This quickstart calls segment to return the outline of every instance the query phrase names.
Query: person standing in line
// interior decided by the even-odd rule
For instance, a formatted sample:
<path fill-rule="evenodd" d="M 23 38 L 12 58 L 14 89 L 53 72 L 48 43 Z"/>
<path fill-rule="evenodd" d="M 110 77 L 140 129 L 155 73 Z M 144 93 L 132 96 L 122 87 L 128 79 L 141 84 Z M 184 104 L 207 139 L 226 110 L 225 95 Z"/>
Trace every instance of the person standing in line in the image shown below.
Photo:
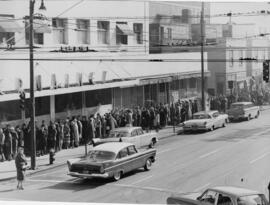
<path fill-rule="evenodd" d="M 10 132 L 10 125 L 8 124 L 5 129 L 4 132 L 5 137 L 5 141 L 4 145 L 5 143 L 4 149 L 5 147 L 4 152 L 6 160 L 10 161 L 12 158 L 12 136 Z"/>
<path fill-rule="evenodd" d="M 26 158 L 24 154 L 24 151 L 22 147 L 19 147 L 18 150 L 18 152 L 15 158 L 15 162 L 17 173 L 17 178 L 18 182 L 17 189 L 23 190 L 24 189 L 22 184 L 25 178 L 25 174 L 27 162 Z"/>
<path fill-rule="evenodd" d="M 41 126 L 40 131 L 41 129 L 41 144 L 42 148 L 41 151 L 41 155 L 47 154 L 47 146 L 48 134 L 48 130 L 47 125 L 46 125 L 44 120 L 43 119 Z"/>
<path fill-rule="evenodd" d="M 99 113 L 97 113 L 97 116 L 95 121 L 96 133 L 96 138 L 101 138 L 102 136 L 102 126 L 101 117 Z"/>
<path fill-rule="evenodd" d="M 0 128 L 0 162 L 1 162 L 5 161 L 4 150 L 4 148 L 5 136 L 2 128 Z"/>
<path fill-rule="evenodd" d="M 83 144 L 82 143 L 82 128 L 81 117 L 79 114 L 77 117 L 77 123 L 79 135 L 79 145 Z"/>
<path fill-rule="evenodd" d="M 61 151 L 63 147 L 64 133 L 64 126 L 63 121 L 59 120 L 59 130 L 58 128 L 59 136 L 59 143 L 58 141 L 59 145 L 58 143 L 59 151 Z"/>
<path fill-rule="evenodd" d="M 12 158 L 15 159 L 16 154 L 17 156 L 18 144 L 18 135 L 14 128 L 15 127 L 10 127 L 10 131 L 12 138 Z"/>
<path fill-rule="evenodd" d="M 74 136 L 74 146 L 77 147 L 79 146 L 79 130 L 76 117 L 74 117 L 71 123 Z"/>
<path fill-rule="evenodd" d="M 54 149 L 55 151 L 56 139 L 56 135 L 57 133 L 55 124 L 51 121 L 49 126 L 48 129 L 48 149 L 46 150 Z"/>
<path fill-rule="evenodd" d="M 69 121 L 67 118 L 66 121 L 65 121 L 63 130 L 64 132 L 64 136 L 63 145 L 64 149 L 68 149 L 70 145 L 70 128 Z"/>

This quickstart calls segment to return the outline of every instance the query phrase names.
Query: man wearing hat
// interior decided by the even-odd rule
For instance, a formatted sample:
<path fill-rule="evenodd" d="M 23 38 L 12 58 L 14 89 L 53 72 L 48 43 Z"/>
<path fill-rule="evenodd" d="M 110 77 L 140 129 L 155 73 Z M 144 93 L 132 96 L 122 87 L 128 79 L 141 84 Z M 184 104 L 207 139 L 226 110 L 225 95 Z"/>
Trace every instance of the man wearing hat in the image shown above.
<path fill-rule="evenodd" d="M 17 173 L 17 178 L 18 182 L 17 189 L 23 190 L 24 189 L 22 183 L 24 181 L 26 168 L 27 163 L 26 156 L 25 158 L 23 147 L 19 147 L 18 150 L 18 152 L 15 158 L 15 162 Z"/>

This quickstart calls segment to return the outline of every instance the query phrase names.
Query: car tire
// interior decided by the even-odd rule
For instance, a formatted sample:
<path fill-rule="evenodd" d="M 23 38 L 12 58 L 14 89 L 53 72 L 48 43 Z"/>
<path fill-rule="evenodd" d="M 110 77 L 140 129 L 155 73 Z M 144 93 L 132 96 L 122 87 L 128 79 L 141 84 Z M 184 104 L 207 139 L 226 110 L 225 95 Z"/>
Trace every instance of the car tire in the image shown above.
<path fill-rule="evenodd" d="M 151 169 L 152 163 L 152 161 L 149 157 L 146 161 L 145 166 L 144 164 L 144 169 L 145 171 L 149 171 Z"/>
<path fill-rule="evenodd" d="M 113 178 L 116 182 L 117 181 L 120 180 L 122 176 L 122 172 L 120 171 L 118 171 L 114 173 Z"/>

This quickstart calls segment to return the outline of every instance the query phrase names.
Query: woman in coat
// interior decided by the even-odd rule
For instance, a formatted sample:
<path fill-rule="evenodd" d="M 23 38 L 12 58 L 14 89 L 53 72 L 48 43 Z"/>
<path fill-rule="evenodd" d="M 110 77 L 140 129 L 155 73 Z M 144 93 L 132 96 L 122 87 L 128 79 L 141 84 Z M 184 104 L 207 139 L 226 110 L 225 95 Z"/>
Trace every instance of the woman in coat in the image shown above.
<path fill-rule="evenodd" d="M 26 169 L 27 161 L 23 151 L 23 149 L 21 146 L 18 150 L 18 153 L 15 158 L 15 162 L 17 173 L 17 178 L 18 182 L 17 189 L 23 190 L 24 189 L 22 183 L 25 177 L 25 173 Z"/>

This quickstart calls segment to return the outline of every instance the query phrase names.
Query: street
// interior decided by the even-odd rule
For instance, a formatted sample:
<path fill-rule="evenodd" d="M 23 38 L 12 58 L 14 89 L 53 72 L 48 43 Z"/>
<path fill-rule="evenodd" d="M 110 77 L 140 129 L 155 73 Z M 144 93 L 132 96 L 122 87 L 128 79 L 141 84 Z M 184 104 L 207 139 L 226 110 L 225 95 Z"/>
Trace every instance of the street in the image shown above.
<path fill-rule="evenodd" d="M 0 200 L 21 200 L 59 202 L 83 202 L 106 203 L 149 203 L 153 204 L 157 203 L 166 204 L 166 199 L 172 193 L 199 192 L 204 190 L 209 187 L 224 185 L 233 186 L 238 186 L 260 191 L 268 197 L 268 192 L 267 187 L 270 180 L 270 167 L 268 163 L 270 159 L 270 120 L 270 110 L 265 110 L 258 119 L 254 119 L 247 121 L 229 123 L 227 127 L 218 129 L 211 132 L 186 134 L 178 135 L 160 140 L 156 147 L 157 151 L 157 159 L 150 171 L 137 170 L 124 176 L 120 181 L 116 182 L 111 180 L 99 179 L 93 179 L 85 180 L 73 178 L 66 175 L 67 171 L 67 166 L 63 166 L 35 174 L 26 178 L 24 191 L 16 190 L 16 180 L 1 182 L 0 187 Z"/>

